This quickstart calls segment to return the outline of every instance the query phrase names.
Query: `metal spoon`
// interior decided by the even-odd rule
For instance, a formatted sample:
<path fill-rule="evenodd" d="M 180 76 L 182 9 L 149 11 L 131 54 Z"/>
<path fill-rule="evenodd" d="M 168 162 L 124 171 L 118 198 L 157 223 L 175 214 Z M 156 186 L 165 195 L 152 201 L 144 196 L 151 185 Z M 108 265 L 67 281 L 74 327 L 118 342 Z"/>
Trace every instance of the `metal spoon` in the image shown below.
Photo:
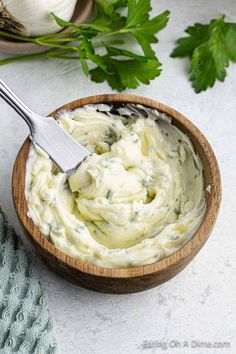
<path fill-rule="evenodd" d="M 24 120 L 27 124 L 30 130 L 30 137 L 32 141 L 38 145 L 47 153 L 63 172 L 67 172 L 76 168 L 85 158 L 92 153 L 77 142 L 67 133 L 60 127 L 56 120 L 51 117 L 43 117 L 35 113 L 25 105 L 5 83 L 0 78 L 0 95 Z"/>

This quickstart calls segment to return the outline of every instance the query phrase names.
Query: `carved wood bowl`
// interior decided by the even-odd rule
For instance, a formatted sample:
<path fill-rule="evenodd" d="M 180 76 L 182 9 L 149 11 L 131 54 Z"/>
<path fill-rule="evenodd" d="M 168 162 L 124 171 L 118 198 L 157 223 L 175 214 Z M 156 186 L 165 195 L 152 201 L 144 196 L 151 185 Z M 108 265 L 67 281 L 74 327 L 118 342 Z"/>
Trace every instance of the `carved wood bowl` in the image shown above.
<path fill-rule="evenodd" d="M 13 197 L 16 210 L 22 225 L 38 252 L 49 266 L 66 279 L 80 286 L 97 291 L 107 293 L 128 293 L 137 292 L 151 288 L 161 284 L 178 274 L 195 256 L 207 240 L 214 226 L 218 214 L 221 198 L 221 182 L 219 168 L 214 154 L 211 147 L 206 139 L 200 131 L 186 118 L 181 114 L 173 109 L 163 104 L 147 98 L 125 94 L 116 94 L 112 95 L 103 95 L 87 97 L 64 105 L 50 114 L 54 117 L 62 110 L 73 110 L 86 104 L 107 103 L 111 103 L 115 108 L 127 103 L 141 104 L 158 110 L 164 112 L 172 117 L 172 123 L 187 135 L 190 139 L 203 164 L 205 188 L 209 185 L 212 187 L 210 193 L 206 192 L 207 207 L 204 219 L 202 223 L 191 239 L 181 248 L 178 251 L 162 260 L 152 264 L 130 268 L 110 269 L 83 263 L 68 256 L 59 250 L 42 235 L 31 219 L 27 217 L 27 203 L 25 197 L 25 184 L 26 162 L 31 141 L 27 139 L 20 150 L 16 159 L 13 171 L 12 184 Z"/>
<path fill-rule="evenodd" d="M 15 41 L 4 37 L 0 37 L 0 53 L 10 54 L 14 54 L 18 55 L 23 54 L 34 54 L 44 52 L 50 49 L 51 48 L 47 47 L 33 43 L 29 42 L 25 42 Z M 88 18 L 91 13 L 93 6 L 93 0 L 79 0 L 75 8 L 74 13 L 72 17 L 71 22 L 78 23 L 78 24 L 83 22 Z M 66 29 L 62 31 L 63 32 L 67 31 L 66 30 Z"/>

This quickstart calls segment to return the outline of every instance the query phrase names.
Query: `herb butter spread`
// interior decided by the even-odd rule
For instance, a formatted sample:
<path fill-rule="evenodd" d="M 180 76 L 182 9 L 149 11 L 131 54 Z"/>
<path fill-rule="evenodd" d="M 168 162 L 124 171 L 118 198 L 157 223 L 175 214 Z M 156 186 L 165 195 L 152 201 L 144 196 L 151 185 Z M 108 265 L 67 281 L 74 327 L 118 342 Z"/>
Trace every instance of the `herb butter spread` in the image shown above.
<path fill-rule="evenodd" d="M 188 137 L 171 124 L 171 119 L 164 114 L 141 106 L 129 105 L 115 110 L 105 105 L 89 105 L 71 112 L 62 112 L 59 118 L 59 125 L 93 153 L 69 176 L 59 170 L 46 153 L 36 146 L 31 146 L 27 164 L 26 195 L 30 216 L 43 234 L 61 251 L 83 262 L 111 268 L 137 266 L 155 262 L 175 252 L 191 238 L 203 219 L 205 211 L 205 204 L 202 165 Z"/>

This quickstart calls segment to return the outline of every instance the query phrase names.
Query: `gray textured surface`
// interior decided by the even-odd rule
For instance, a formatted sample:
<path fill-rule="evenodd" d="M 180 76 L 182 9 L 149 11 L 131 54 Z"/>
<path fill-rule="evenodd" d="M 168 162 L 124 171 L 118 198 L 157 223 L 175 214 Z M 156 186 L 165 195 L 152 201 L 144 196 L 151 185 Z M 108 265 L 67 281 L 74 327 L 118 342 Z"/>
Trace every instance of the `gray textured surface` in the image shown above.
<path fill-rule="evenodd" d="M 42 286 L 32 261 L 21 240 L 16 234 L 12 226 L 8 224 L 7 219 L 0 207 L 0 306 L 1 310 L 0 315 L 0 353 L 5 354 L 10 354 L 13 352 L 18 352 L 18 354 L 39 354 L 43 353 L 48 354 L 56 354 L 56 349 L 52 318 L 49 312 L 45 292 Z"/>
<path fill-rule="evenodd" d="M 213 89 L 198 95 L 194 93 L 187 79 L 186 73 L 188 61 L 175 60 L 168 57 L 176 38 L 182 35 L 185 27 L 197 21 L 203 22 L 225 13 L 232 20 L 236 20 L 236 5 L 234 0 L 167 0 L 165 1 L 153 1 L 155 12 L 168 8 L 172 11 L 170 25 L 160 36 L 160 42 L 157 48 L 161 60 L 164 64 L 162 75 L 148 86 L 143 86 L 132 92 L 159 100 L 175 108 L 190 118 L 203 132 L 209 140 L 218 158 L 223 180 L 223 200 L 220 215 L 212 236 L 195 260 L 177 277 L 158 288 L 138 294 L 119 296 L 97 294 L 71 285 L 53 273 L 35 256 L 35 260 L 48 294 L 50 307 L 56 321 L 57 337 L 62 353 L 95 354 L 177 353 L 186 354 L 190 353 L 201 354 L 213 353 L 234 354 L 236 350 L 236 259 L 235 255 L 236 215 L 236 185 L 235 181 L 236 169 L 236 65 L 231 65 L 224 84 L 217 83 Z M 68 67 L 64 64 L 49 62 L 29 62 L 0 67 L 0 76 L 34 109 L 40 113 L 45 114 L 66 102 L 88 95 L 111 92 L 106 84 L 95 85 L 81 75 L 80 71 L 73 71 L 63 74 Z M 7 105 L 0 100 L 0 201 L 10 220 L 22 234 L 12 203 L 11 192 L 11 175 L 13 163 L 17 152 L 27 134 L 27 127 Z M 192 340 L 219 342 L 231 342 L 231 349 L 189 348 L 163 348 L 143 349 L 139 348 L 145 340 L 158 341 L 153 345 L 158 347 L 158 342 L 175 340 L 188 341 L 190 346 Z"/>

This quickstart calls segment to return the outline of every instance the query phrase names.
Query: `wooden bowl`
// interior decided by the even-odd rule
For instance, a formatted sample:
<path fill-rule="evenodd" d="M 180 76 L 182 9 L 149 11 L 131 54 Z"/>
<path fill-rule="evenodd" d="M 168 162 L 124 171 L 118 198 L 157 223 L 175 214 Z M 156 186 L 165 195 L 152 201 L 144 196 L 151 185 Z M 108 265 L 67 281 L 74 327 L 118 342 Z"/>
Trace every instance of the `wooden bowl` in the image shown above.
<path fill-rule="evenodd" d="M 51 48 L 47 47 L 33 43 L 29 42 L 25 42 L 15 41 L 8 38 L 2 37 L 0 37 L 0 53 L 10 54 L 14 54 L 18 55 L 23 54 L 34 54 L 44 52 L 50 49 Z M 91 13 L 93 6 L 93 0 L 79 0 L 75 8 L 71 21 L 78 24 L 83 22 L 88 18 Z M 63 32 L 67 31 L 66 29 L 61 32 Z"/>
<path fill-rule="evenodd" d="M 125 103 L 134 103 L 154 108 L 166 113 L 172 117 L 172 123 L 182 131 L 189 137 L 203 164 L 204 170 L 205 189 L 209 184 L 212 187 L 210 193 L 206 192 L 207 207 L 204 219 L 202 223 L 192 238 L 181 248 L 176 252 L 160 261 L 152 264 L 130 268 L 111 269 L 83 263 L 68 256 L 59 250 L 42 235 L 31 219 L 27 217 L 27 203 L 25 197 L 25 184 L 26 162 L 30 145 L 30 139 L 26 140 L 19 152 L 14 165 L 12 180 L 12 188 L 15 207 L 19 218 L 26 232 L 39 253 L 48 265 L 63 277 L 68 280 L 83 287 L 105 293 L 129 293 L 136 292 L 151 288 L 169 280 L 181 271 L 194 257 L 205 243 L 208 238 L 217 218 L 221 199 L 221 182 L 219 168 L 214 154 L 211 147 L 201 132 L 184 116 L 173 109 L 163 104 L 147 98 L 125 94 L 104 95 L 93 96 L 77 100 L 73 102 L 66 104 L 49 115 L 55 117 L 62 110 L 73 110 L 86 104 L 107 103 L 112 103 L 115 107 L 120 106 Z"/>

